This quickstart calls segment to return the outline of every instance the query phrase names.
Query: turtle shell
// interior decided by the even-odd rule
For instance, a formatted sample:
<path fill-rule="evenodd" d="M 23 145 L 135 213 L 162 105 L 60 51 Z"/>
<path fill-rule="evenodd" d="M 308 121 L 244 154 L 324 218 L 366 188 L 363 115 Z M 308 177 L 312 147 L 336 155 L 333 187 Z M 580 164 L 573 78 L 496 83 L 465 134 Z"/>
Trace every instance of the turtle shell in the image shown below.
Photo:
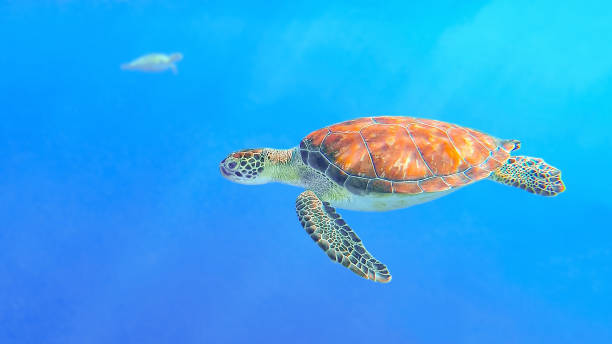
<path fill-rule="evenodd" d="M 520 144 L 517 140 L 501 140 L 475 130 L 439 121 L 400 116 L 385 116 L 361 118 L 332 125 L 313 132 L 304 138 L 300 144 L 300 154 L 304 163 L 325 174 L 338 184 L 345 187 L 352 193 L 363 195 L 371 192 L 384 193 L 417 194 L 425 192 L 438 192 L 460 187 L 487 177 L 508 159 L 510 152 L 518 148 Z"/>

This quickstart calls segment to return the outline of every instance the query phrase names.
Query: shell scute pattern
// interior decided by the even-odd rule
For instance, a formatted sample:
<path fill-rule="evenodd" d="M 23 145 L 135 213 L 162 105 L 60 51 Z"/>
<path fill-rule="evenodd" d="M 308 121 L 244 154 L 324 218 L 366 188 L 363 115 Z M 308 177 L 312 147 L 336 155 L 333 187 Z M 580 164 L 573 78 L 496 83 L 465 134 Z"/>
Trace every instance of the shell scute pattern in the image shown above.
<path fill-rule="evenodd" d="M 374 121 L 369 117 L 364 118 L 360 118 L 343 122 L 329 126 L 329 130 L 333 132 L 357 132 L 363 128 L 374 123 Z"/>
<path fill-rule="evenodd" d="M 393 192 L 393 189 L 392 182 L 382 179 L 372 179 L 368 184 L 367 190 L 365 191 L 372 192 L 385 193 L 389 193 Z"/>
<path fill-rule="evenodd" d="M 384 124 L 394 124 L 404 126 L 409 125 L 416 122 L 416 118 L 412 117 L 404 116 L 381 116 L 377 117 L 373 117 L 372 119 L 375 123 Z"/>
<path fill-rule="evenodd" d="M 411 132 L 417 147 L 430 170 L 435 175 L 448 175 L 463 171 L 469 167 L 454 147 L 445 131 L 441 130 L 436 127 L 429 127 L 418 124 L 412 124 L 407 129 Z"/>
<path fill-rule="evenodd" d="M 449 129 L 457 127 L 456 125 L 436 120 L 428 119 L 415 119 L 415 122 L 424 125 L 437 128 L 438 129 L 445 131 L 449 130 Z"/>
<path fill-rule="evenodd" d="M 376 176 L 369 152 L 359 132 L 347 132 L 339 133 L 331 132 L 323 141 L 321 147 L 321 151 L 329 160 L 342 169 L 356 176 L 374 178 Z"/>
<path fill-rule="evenodd" d="M 445 183 L 442 177 L 435 177 L 433 178 L 432 178 L 421 181 L 418 182 L 422 190 L 426 192 L 435 192 L 448 190 L 452 187 Z"/>
<path fill-rule="evenodd" d="M 493 152 L 491 158 L 501 163 L 502 162 L 504 162 L 509 156 L 508 152 L 502 148 L 498 148 Z"/>
<path fill-rule="evenodd" d="M 491 171 L 495 170 L 498 167 L 502 164 L 504 160 L 499 161 L 493 158 L 495 157 L 491 156 L 490 156 L 482 163 L 479 166 L 484 169 Z"/>
<path fill-rule="evenodd" d="M 467 164 L 474 165 L 480 163 L 490 154 L 489 150 L 473 136 L 468 134 L 466 130 L 462 128 L 452 128 L 447 131 L 447 133 L 450 139 L 453 144 L 457 149 L 459 153 Z"/>
<path fill-rule="evenodd" d="M 413 194 L 418 194 L 423 192 L 423 189 L 420 187 L 418 182 L 413 182 L 409 181 L 407 182 L 393 182 L 392 184 L 394 193 Z"/>
<path fill-rule="evenodd" d="M 451 186 L 452 187 L 456 187 L 465 185 L 469 183 L 470 179 L 463 173 L 458 173 L 448 176 L 446 176 L 442 177 L 445 183 Z"/>
<path fill-rule="evenodd" d="M 384 126 L 385 130 L 380 130 L 380 126 L 372 125 L 361 130 L 362 137 L 368 145 L 377 174 L 380 178 L 384 178 L 390 180 L 416 180 L 433 176 L 425 163 L 421 158 L 418 150 L 405 127 L 398 125 L 394 125 Z"/>
<path fill-rule="evenodd" d="M 311 133 L 300 143 L 300 153 L 304 162 L 325 174 L 337 183 L 353 193 L 363 195 L 371 192 L 384 193 L 418 194 L 425 192 L 439 192 L 462 186 L 487 177 L 507 160 L 510 152 L 519 147 L 519 142 L 514 140 L 500 140 L 475 130 L 440 121 L 400 116 L 381 116 L 364 118 L 338 123 Z"/>
<path fill-rule="evenodd" d="M 498 148 L 498 145 L 496 141 L 490 136 L 472 129 L 465 128 L 465 130 L 477 140 L 483 144 L 489 151 L 493 151 Z"/>
<path fill-rule="evenodd" d="M 491 173 L 492 171 L 482 168 L 478 166 L 475 166 L 470 168 L 464 172 L 471 180 L 479 180 L 488 177 Z"/>

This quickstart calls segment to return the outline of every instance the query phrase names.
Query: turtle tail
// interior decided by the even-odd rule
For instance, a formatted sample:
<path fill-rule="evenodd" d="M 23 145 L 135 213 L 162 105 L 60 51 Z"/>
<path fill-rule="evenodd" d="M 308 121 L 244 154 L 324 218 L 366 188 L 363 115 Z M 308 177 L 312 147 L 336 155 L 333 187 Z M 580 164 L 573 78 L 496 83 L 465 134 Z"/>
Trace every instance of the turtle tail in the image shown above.
<path fill-rule="evenodd" d="M 520 188 L 529 192 L 544 196 L 554 196 L 564 191 L 566 187 L 561 179 L 561 171 L 558 169 L 546 163 L 543 159 L 523 156 L 512 156 L 503 165 L 498 168 L 491 174 L 490 179 L 508 185 Z"/>

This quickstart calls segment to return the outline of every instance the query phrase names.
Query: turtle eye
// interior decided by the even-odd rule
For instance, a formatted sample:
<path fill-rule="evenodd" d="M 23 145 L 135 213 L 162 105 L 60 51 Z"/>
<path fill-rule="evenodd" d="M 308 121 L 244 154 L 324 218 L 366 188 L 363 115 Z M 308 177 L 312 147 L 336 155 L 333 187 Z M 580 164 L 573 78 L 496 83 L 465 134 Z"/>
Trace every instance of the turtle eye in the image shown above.
<path fill-rule="evenodd" d="M 230 169 L 234 169 L 236 167 L 237 163 L 235 162 L 230 162 L 228 165 L 228 166 Z"/>

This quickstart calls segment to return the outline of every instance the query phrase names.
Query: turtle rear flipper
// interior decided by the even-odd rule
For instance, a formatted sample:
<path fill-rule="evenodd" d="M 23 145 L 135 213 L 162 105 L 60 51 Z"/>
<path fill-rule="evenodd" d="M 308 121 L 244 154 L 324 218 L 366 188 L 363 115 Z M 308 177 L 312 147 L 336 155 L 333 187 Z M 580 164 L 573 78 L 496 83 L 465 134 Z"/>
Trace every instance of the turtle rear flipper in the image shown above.
<path fill-rule="evenodd" d="M 518 187 L 532 193 L 545 196 L 554 196 L 564 191 L 565 186 L 561 178 L 561 171 L 554 167 L 546 163 L 543 159 L 523 156 L 513 156 L 491 174 L 490 178 L 495 181 L 508 185 Z"/>
<path fill-rule="evenodd" d="M 332 260 L 341 264 L 360 276 L 378 282 L 386 283 L 391 280 L 391 276 L 386 266 L 371 255 L 365 248 L 360 239 L 329 203 L 321 201 L 314 192 L 307 190 L 300 194 L 296 201 L 296 211 L 300 222 L 310 236 L 326 253 Z"/>

